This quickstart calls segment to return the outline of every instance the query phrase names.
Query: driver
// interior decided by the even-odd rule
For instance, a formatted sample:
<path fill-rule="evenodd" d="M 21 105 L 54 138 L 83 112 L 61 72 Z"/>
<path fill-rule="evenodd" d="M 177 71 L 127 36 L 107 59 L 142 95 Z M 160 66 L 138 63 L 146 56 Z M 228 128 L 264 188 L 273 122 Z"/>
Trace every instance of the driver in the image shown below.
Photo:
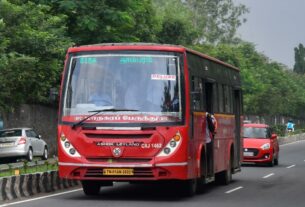
<path fill-rule="evenodd" d="M 102 67 L 98 65 L 93 65 L 88 69 L 90 70 L 89 87 L 89 97 L 88 102 L 91 103 L 95 104 L 97 106 L 112 106 L 112 99 L 108 92 L 107 91 L 107 84 L 112 80 L 109 80 L 110 77 Z"/>

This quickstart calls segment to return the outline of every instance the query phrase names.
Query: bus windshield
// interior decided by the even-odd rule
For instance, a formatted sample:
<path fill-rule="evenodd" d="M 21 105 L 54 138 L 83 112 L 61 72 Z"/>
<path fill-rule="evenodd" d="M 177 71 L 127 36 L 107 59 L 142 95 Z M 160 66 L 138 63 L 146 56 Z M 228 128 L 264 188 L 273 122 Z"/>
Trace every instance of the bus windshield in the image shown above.
<path fill-rule="evenodd" d="M 67 75 L 62 94 L 62 106 L 61 121 L 76 122 L 91 114 L 90 111 L 109 109 L 125 109 L 121 112 L 108 110 L 96 116 L 90 118 L 85 122 L 106 123 L 129 123 L 136 122 L 140 123 L 163 122 L 178 122 L 182 120 L 182 104 L 179 56 L 172 54 L 147 54 L 145 52 L 132 54 L 121 53 L 83 54 L 76 54 L 70 57 L 68 65 Z"/>

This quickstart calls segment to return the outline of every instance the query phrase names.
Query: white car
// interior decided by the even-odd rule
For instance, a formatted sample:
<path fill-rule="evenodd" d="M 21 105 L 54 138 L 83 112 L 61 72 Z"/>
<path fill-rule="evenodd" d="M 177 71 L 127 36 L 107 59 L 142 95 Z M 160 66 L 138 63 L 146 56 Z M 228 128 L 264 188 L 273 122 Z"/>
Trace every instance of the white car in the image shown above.
<path fill-rule="evenodd" d="M 33 129 L 29 128 L 12 128 L 0 130 L 0 158 L 16 158 L 25 157 L 28 161 L 32 161 L 34 156 L 38 156 L 45 160 L 48 159 L 48 148 L 47 144 Z"/>

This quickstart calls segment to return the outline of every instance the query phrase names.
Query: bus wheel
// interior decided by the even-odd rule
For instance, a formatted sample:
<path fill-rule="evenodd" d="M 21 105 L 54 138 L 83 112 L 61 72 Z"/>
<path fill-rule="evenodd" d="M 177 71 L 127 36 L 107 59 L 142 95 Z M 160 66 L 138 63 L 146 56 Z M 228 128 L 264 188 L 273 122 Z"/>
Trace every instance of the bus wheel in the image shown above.
<path fill-rule="evenodd" d="M 216 179 L 218 184 L 224 185 L 228 185 L 232 180 L 232 157 L 231 160 L 230 160 L 228 168 L 224 171 L 219 173 L 218 175 L 217 173 L 217 177 Z"/>
<path fill-rule="evenodd" d="M 199 193 L 203 193 L 206 189 L 205 190 L 206 185 L 205 180 L 206 175 L 205 171 L 206 167 L 206 160 L 204 156 L 201 156 L 200 169 L 201 175 L 198 179 L 197 177 L 197 183 L 196 188 L 197 186 L 196 192 Z"/>
<path fill-rule="evenodd" d="M 82 187 L 85 194 L 85 195 L 90 196 L 98 195 L 100 191 L 101 186 L 99 182 L 94 181 L 90 181 L 86 180 L 88 181 L 84 180 L 86 181 L 82 181 Z"/>
<path fill-rule="evenodd" d="M 182 190 L 183 195 L 189 197 L 193 196 L 194 195 L 195 195 L 197 188 L 197 179 L 188 179 L 190 180 L 183 181 L 181 190 Z"/>

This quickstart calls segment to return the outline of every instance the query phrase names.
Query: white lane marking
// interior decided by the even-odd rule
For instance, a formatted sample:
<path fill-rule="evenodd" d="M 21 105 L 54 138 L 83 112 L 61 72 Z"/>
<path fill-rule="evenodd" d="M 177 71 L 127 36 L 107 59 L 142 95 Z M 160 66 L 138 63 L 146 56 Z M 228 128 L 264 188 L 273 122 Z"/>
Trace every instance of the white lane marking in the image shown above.
<path fill-rule="evenodd" d="M 274 173 L 271 173 L 267 175 L 261 178 L 265 179 L 274 175 Z"/>
<path fill-rule="evenodd" d="M 244 187 L 240 186 L 238 187 L 233 189 L 225 192 L 227 194 L 228 194 L 241 189 Z"/>
<path fill-rule="evenodd" d="M 288 169 L 296 166 L 297 165 L 292 165 L 287 167 Z"/>
<path fill-rule="evenodd" d="M 66 194 L 71 193 L 82 190 L 80 187 L 79 189 L 71 190 L 72 191 L 67 191 L 63 192 L 50 195 L 38 197 L 36 198 L 30 199 L 14 202 L 1 205 L 0 206 L 1 207 L 9 206 L 23 203 L 39 200 L 46 198 L 53 197 Z"/>

